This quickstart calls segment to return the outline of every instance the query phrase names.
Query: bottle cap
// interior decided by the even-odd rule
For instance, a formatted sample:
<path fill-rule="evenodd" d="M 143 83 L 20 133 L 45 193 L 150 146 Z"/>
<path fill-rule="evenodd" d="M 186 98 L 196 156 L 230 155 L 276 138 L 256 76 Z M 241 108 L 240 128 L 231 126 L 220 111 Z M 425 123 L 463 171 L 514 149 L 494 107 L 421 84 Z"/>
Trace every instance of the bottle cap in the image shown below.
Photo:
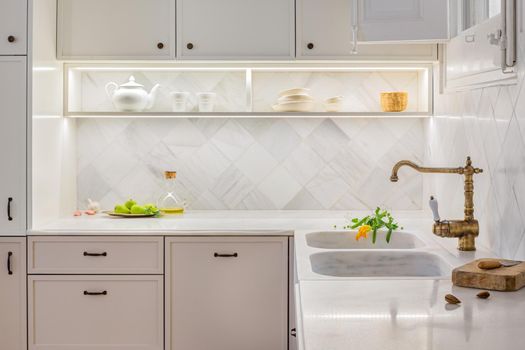
<path fill-rule="evenodd" d="M 177 172 L 175 171 L 165 171 L 164 174 L 165 178 L 168 179 L 175 179 L 176 177 Z"/>

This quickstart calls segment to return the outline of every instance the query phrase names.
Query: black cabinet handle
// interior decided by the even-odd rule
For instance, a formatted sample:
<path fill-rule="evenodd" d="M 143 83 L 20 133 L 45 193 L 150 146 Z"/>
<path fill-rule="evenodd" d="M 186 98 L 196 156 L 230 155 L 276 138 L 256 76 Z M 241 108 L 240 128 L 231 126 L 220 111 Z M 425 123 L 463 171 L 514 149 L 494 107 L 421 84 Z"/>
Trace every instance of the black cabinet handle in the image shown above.
<path fill-rule="evenodd" d="M 187 49 L 192 50 L 194 47 L 193 43 L 189 43 L 185 46 L 187 46 Z"/>
<path fill-rule="evenodd" d="M 107 256 L 107 252 L 99 253 L 93 253 L 85 252 L 84 251 L 83 256 L 87 256 L 98 257 L 103 256 L 103 257 Z"/>
<path fill-rule="evenodd" d="M 157 45 L 158 49 L 163 49 L 164 48 L 164 44 L 161 42 L 160 41 Z"/>
<path fill-rule="evenodd" d="M 98 292 L 94 292 L 84 291 L 83 294 L 89 296 L 90 296 L 107 295 L 108 293 L 108 292 L 104 290 L 105 291 Z"/>
<path fill-rule="evenodd" d="M 214 253 L 214 257 L 238 257 L 238 253 L 228 254 L 224 254 Z"/>
<path fill-rule="evenodd" d="M 11 275 L 13 274 L 11 263 L 11 258 L 13 255 L 13 253 L 12 252 L 8 252 L 7 265 L 8 274 Z"/>
<path fill-rule="evenodd" d="M 8 200 L 7 211 L 8 221 L 12 221 L 13 219 L 11 215 L 11 203 L 13 202 L 13 198 L 11 197 L 9 197 Z"/>
<path fill-rule="evenodd" d="M 307 46 L 308 49 L 312 50 L 314 48 L 314 44 L 312 43 L 308 43 Z"/>
<path fill-rule="evenodd" d="M 14 36 L 10 35 L 7 39 L 9 43 L 11 43 L 15 42 L 16 38 Z"/>
<path fill-rule="evenodd" d="M 296 328 L 292 328 L 290 331 L 290 335 L 294 337 L 297 337 L 297 333 Z"/>

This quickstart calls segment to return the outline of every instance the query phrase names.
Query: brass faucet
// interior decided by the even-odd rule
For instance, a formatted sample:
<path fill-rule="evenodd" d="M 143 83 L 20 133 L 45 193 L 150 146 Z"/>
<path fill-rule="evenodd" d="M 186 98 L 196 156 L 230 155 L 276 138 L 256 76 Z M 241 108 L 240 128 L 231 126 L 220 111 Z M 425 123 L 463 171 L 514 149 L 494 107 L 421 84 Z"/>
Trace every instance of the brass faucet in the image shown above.
<path fill-rule="evenodd" d="M 474 193 L 473 174 L 483 173 L 483 170 L 472 166 L 471 158 L 467 156 L 466 167 L 450 168 L 441 168 L 421 167 L 411 161 L 405 160 L 400 161 L 394 165 L 390 179 L 393 183 L 398 181 L 398 170 L 403 166 L 407 166 L 412 168 L 421 173 L 448 173 L 465 175 L 464 188 L 465 201 L 464 208 L 464 220 L 441 220 L 437 212 L 437 203 L 436 201 L 433 209 L 435 222 L 433 226 L 433 233 L 438 236 L 443 237 L 451 237 L 459 239 L 458 245 L 458 249 L 464 251 L 471 251 L 476 250 L 475 243 L 475 239 L 479 233 L 479 226 L 478 221 L 474 219 L 474 206 L 473 197 Z M 431 197 L 431 207 L 435 198 Z"/>

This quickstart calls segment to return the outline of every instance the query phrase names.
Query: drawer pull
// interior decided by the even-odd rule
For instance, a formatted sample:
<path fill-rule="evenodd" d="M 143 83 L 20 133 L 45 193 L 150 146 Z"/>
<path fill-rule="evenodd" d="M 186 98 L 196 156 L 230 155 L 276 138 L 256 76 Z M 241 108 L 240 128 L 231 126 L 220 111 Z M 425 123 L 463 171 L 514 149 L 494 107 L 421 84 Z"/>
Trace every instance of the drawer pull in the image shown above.
<path fill-rule="evenodd" d="M 228 254 L 224 254 L 214 253 L 214 257 L 238 257 L 238 253 Z"/>
<path fill-rule="evenodd" d="M 89 296 L 90 296 L 107 295 L 108 293 L 107 291 L 95 292 L 84 291 L 83 294 Z"/>
<path fill-rule="evenodd" d="M 8 274 L 11 275 L 13 274 L 11 263 L 11 258 L 13 254 L 12 252 L 8 252 L 7 262 L 7 266 Z"/>
<path fill-rule="evenodd" d="M 105 257 L 107 256 L 107 252 L 99 253 L 94 253 L 84 252 L 83 255 L 86 256 L 97 257 L 101 257 L 101 256 Z"/>

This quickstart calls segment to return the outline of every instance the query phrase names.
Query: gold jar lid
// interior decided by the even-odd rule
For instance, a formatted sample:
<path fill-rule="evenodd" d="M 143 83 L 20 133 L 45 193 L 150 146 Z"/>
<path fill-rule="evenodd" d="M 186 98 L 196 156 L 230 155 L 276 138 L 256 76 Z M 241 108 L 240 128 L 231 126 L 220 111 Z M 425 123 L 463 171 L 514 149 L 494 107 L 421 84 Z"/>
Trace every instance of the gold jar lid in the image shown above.
<path fill-rule="evenodd" d="M 168 179 L 175 179 L 176 177 L 177 172 L 175 171 L 165 171 L 164 174 L 165 178 Z"/>

